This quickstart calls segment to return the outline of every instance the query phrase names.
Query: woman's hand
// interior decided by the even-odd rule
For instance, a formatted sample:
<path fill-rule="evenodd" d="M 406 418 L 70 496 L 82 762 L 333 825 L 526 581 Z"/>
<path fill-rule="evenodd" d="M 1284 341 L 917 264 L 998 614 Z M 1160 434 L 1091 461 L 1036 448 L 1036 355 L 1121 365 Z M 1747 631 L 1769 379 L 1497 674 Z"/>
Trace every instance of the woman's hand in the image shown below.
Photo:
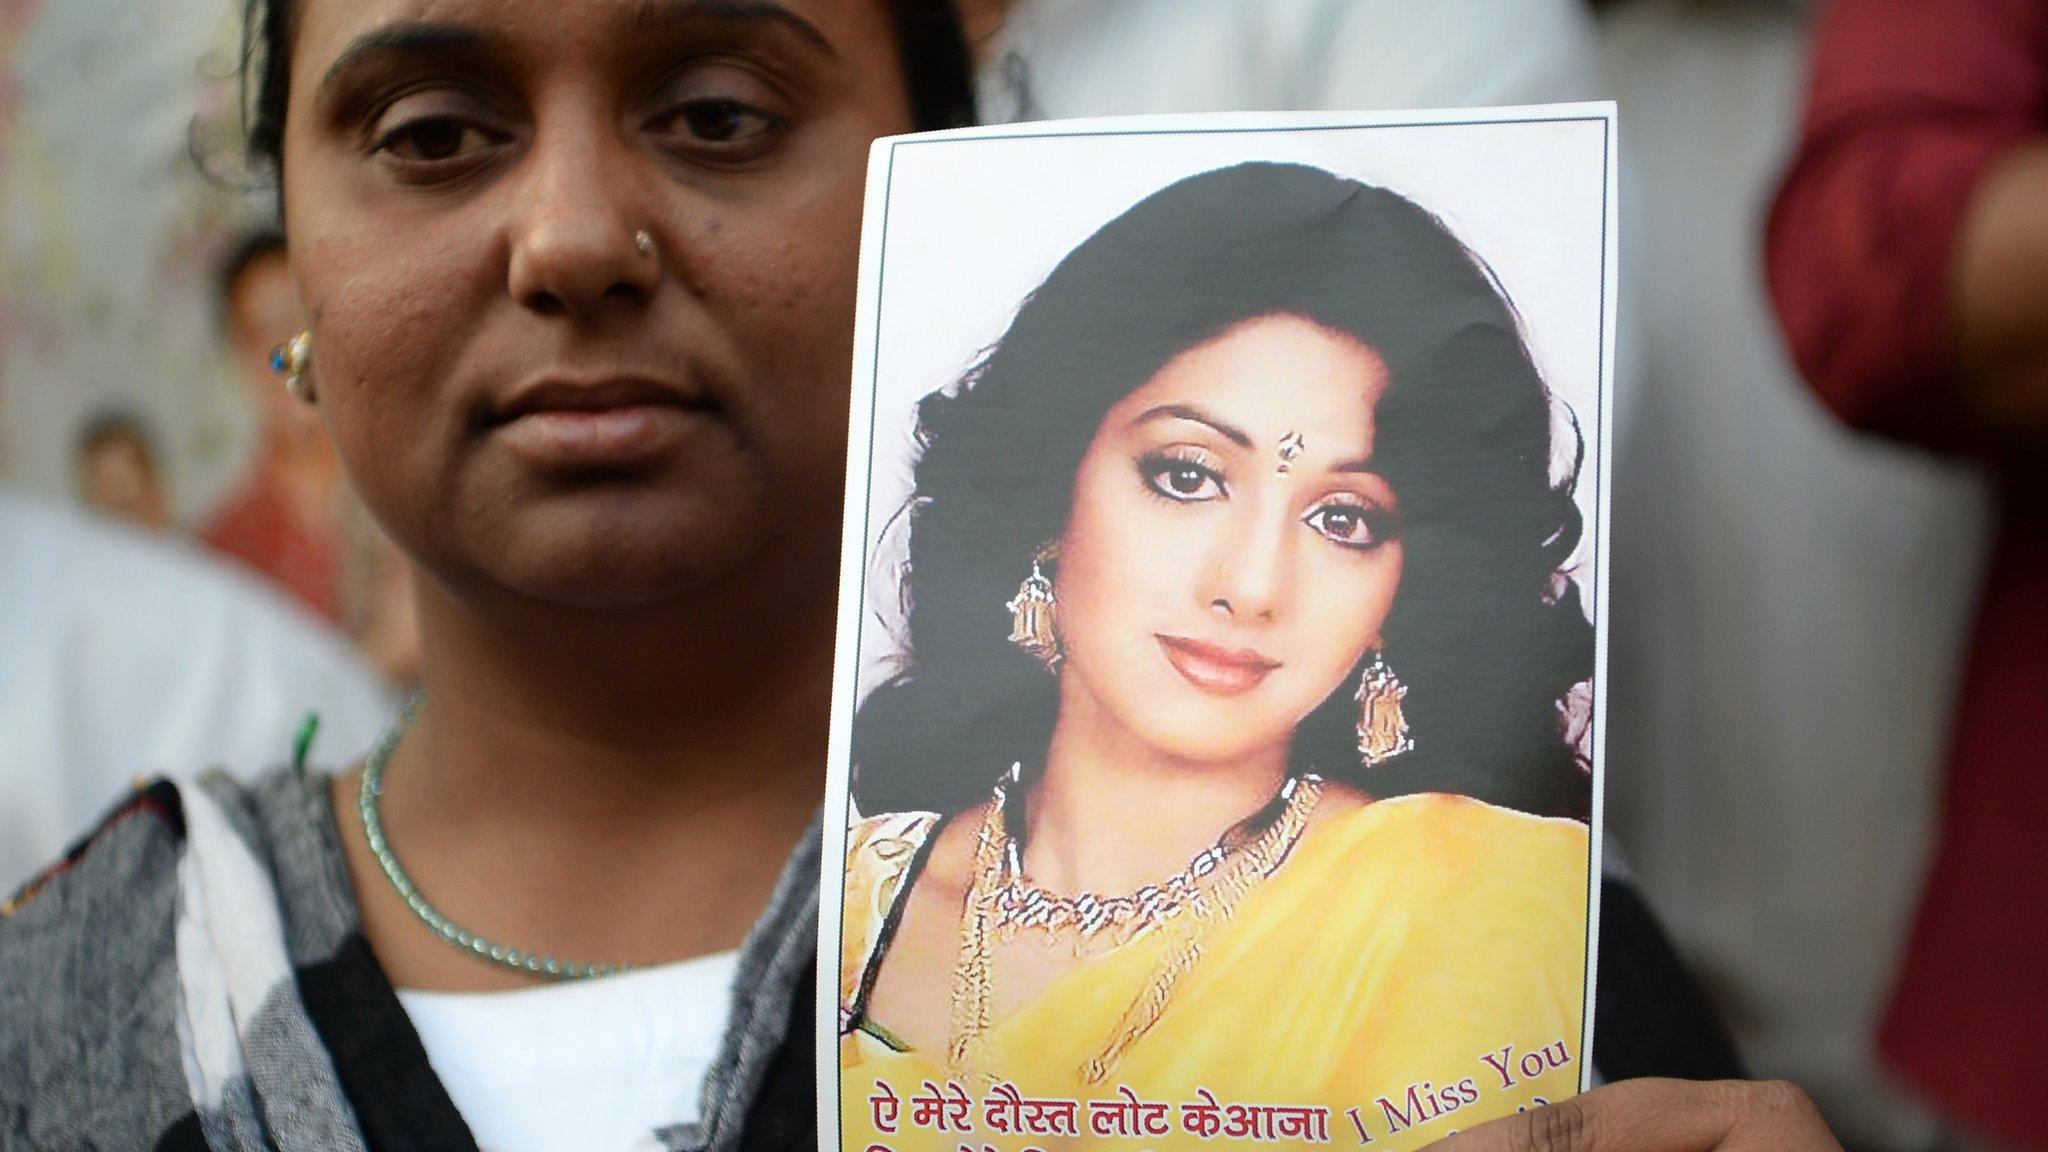
<path fill-rule="evenodd" d="M 1429 1146 L 1428 1152 L 1808 1152 L 1840 1152 L 1841 1147 L 1804 1091 L 1789 1083 L 1730 1081 L 1706 1082 L 1642 1079 L 1612 1084 L 1552 1105 L 1489 1122 Z"/>

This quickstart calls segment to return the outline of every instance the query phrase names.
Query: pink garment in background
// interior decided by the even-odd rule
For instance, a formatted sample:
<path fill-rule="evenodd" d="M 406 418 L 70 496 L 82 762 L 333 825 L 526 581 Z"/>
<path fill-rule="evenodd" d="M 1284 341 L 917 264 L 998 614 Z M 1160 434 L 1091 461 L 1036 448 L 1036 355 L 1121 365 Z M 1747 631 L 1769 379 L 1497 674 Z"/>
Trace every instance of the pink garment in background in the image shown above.
<path fill-rule="evenodd" d="M 1890 1064 L 1967 1128 L 2028 1147 L 2048 1149 L 2048 1099 L 2032 1063 L 2048 1045 L 2048 730 L 2048 466 L 1973 441 L 1961 416 L 1952 366 L 1950 272 L 1959 227 L 1983 175 L 2009 150 L 2048 131 L 2048 0 L 1842 0 L 1825 13 L 1816 31 L 1811 87 L 1800 150 L 1772 212 L 1767 239 L 1770 287 L 1794 353 L 1817 393 L 1844 421 L 1888 436 L 1983 457 L 2001 482 L 1998 547 L 1984 591 L 1955 721 L 1940 839 L 1879 1044 Z"/>

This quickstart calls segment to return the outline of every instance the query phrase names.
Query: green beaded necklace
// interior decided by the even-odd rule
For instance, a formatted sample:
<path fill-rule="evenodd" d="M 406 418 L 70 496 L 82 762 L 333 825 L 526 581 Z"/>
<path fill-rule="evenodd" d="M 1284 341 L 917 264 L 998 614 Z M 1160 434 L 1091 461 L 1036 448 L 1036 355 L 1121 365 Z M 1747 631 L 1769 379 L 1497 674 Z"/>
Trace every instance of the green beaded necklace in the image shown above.
<path fill-rule="evenodd" d="M 416 715 L 423 698 L 416 692 L 405 704 L 398 719 L 383 736 L 364 762 L 359 793 L 359 809 L 368 845 L 392 886 L 414 914 L 442 940 L 472 955 L 510 969 L 555 980 L 579 980 L 636 971 L 637 965 L 568 962 L 553 956 L 500 945 L 456 925 L 434 907 L 419 892 L 395 856 L 384 835 L 378 809 L 383 774 L 393 752 Z"/>

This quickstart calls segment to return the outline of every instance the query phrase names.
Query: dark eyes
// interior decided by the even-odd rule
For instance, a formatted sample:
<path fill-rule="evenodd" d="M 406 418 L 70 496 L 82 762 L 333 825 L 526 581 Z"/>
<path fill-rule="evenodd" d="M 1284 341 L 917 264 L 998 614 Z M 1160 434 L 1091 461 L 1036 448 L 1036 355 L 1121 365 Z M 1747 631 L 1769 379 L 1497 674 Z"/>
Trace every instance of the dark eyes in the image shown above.
<path fill-rule="evenodd" d="M 478 127 L 447 116 L 425 116 L 403 123 L 389 131 L 377 142 L 376 149 L 403 163 L 434 164 L 458 159 L 498 140 Z"/>
<path fill-rule="evenodd" d="M 713 98 L 695 100 L 682 105 L 659 123 L 670 131 L 679 131 L 691 141 L 702 144 L 739 146 L 749 144 L 783 127 L 783 121 L 761 110 L 735 100 Z"/>
<path fill-rule="evenodd" d="M 435 184 L 458 179 L 477 171 L 513 136 L 487 105 L 454 90 L 425 90 L 399 99 L 380 114 L 371 127 L 371 153 L 403 184 Z"/>
<path fill-rule="evenodd" d="M 1139 461 L 1139 474 L 1149 489 L 1161 497 L 1182 504 L 1202 503 L 1229 497 L 1229 490 L 1222 473 L 1199 454 L 1168 452 L 1146 456 Z M 1345 498 L 1328 500 L 1311 509 L 1300 521 L 1332 543 L 1358 550 L 1372 549 L 1392 537 L 1395 528 L 1392 516 L 1380 507 Z"/>
<path fill-rule="evenodd" d="M 404 182 L 434 183 L 458 178 L 489 162 L 498 149 L 514 140 L 514 132 L 485 102 L 449 88 L 415 93 L 386 108 L 371 128 L 371 150 Z M 744 163 L 769 154 L 791 122 L 751 101 L 727 94 L 701 93 L 673 96 L 662 111 L 641 123 L 640 130 L 663 150 L 684 161 L 713 165 Z"/>
<path fill-rule="evenodd" d="M 1337 502 L 1320 505 L 1303 518 L 1303 522 L 1331 541 L 1349 547 L 1364 549 L 1373 547 L 1385 541 L 1391 534 L 1392 525 L 1389 517 L 1382 511 L 1361 505 Z"/>
<path fill-rule="evenodd" d="M 650 107 L 658 110 L 643 126 L 682 159 L 724 164 L 749 161 L 771 153 L 792 126 L 804 105 L 785 82 L 774 79 L 774 72 L 740 54 L 712 54 L 688 61 L 664 81 Z"/>
<path fill-rule="evenodd" d="M 1203 502 L 1227 495 L 1221 475 L 1213 468 L 1197 459 L 1167 455 L 1150 456 L 1140 462 L 1140 471 L 1146 483 L 1159 495 L 1181 502 Z"/>

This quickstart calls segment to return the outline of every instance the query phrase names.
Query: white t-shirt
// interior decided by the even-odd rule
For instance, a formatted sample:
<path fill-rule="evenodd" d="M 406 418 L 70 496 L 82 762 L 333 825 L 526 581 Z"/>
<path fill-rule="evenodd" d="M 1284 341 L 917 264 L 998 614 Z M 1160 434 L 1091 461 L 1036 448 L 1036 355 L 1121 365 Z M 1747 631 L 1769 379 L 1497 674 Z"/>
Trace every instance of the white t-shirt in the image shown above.
<path fill-rule="evenodd" d="M 499 993 L 397 992 L 436 1072 L 483 1152 L 634 1152 L 658 1148 L 651 1135 L 657 1128 L 699 1120 L 703 1082 L 725 1036 L 738 953 L 733 951 L 605 978 Z"/>
<path fill-rule="evenodd" d="M 395 710 L 396 700 L 338 632 L 258 580 L 188 545 L 0 492 L 0 898 L 58 853 L 107 811 L 138 775 L 190 776 L 219 765 L 247 776 L 288 761 L 299 726 L 309 711 L 322 718 L 310 759 L 318 765 L 341 765 L 364 753 Z"/>

